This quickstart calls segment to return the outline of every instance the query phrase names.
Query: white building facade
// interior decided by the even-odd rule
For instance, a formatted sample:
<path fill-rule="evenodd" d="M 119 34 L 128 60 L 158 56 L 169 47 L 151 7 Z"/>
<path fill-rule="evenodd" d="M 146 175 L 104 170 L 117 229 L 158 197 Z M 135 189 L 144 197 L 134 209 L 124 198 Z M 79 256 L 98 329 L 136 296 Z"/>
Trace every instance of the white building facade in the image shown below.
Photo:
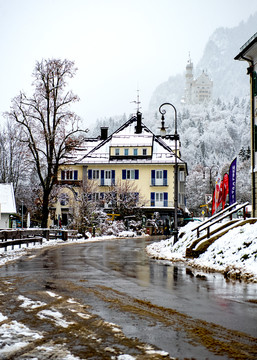
<path fill-rule="evenodd" d="M 14 193 L 13 186 L 14 185 L 5 183 L 1 183 L 0 186 L 0 229 L 4 229 L 9 228 L 11 224 L 10 217 L 12 215 L 16 214 L 16 207 Z"/>

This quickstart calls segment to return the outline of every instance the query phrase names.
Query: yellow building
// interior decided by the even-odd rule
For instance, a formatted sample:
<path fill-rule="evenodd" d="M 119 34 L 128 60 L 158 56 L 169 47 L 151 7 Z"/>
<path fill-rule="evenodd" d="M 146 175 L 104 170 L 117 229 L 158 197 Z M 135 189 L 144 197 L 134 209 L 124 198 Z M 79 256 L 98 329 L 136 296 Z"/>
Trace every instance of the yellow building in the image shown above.
<path fill-rule="evenodd" d="M 175 146 L 174 135 L 155 135 L 142 123 L 142 114 L 138 111 L 136 116 L 134 116 L 108 137 L 108 128 L 101 128 L 101 137 L 94 139 L 86 139 L 83 147 L 75 152 L 67 165 L 62 167 L 59 172 L 58 184 L 63 185 L 63 189 L 56 207 L 56 215 L 61 217 L 63 226 L 67 224 L 71 208 L 76 203 L 76 199 L 81 190 L 89 192 L 92 200 L 98 201 L 106 212 L 111 213 L 114 209 L 114 201 L 123 202 L 127 193 L 134 194 L 135 206 L 140 207 L 146 218 L 152 218 L 155 213 L 159 213 L 160 218 L 168 224 L 172 223 L 174 215 L 174 190 Z M 185 181 L 187 173 L 186 163 L 180 159 L 179 143 L 177 149 L 178 181 L 178 201 L 179 215 L 185 211 Z"/>

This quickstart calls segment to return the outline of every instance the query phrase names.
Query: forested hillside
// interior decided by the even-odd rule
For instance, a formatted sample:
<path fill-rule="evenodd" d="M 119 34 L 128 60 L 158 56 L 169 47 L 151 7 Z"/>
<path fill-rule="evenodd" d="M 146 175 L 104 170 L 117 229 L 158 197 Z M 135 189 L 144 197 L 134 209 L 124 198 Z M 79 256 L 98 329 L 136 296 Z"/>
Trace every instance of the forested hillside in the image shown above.
<path fill-rule="evenodd" d="M 148 111 L 143 111 L 143 121 L 153 132 L 157 134 L 161 125 L 161 117 L 158 111 L 160 105 L 165 102 L 170 102 L 176 107 L 178 115 L 178 130 L 180 137 L 182 158 L 188 163 L 187 194 L 187 207 L 196 213 L 200 212 L 200 205 L 205 203 L 205 194 L 209 194 L 215 181 L 216 170 L 222 174 L 227 171 L 233 159 L 237 156 L 237 201 L 250 201 L 251 180 L 250 175 L 250 101 L 249 78 L 246 74 L 247 63 L 234 60 L 241 47 L 256 31 L 257 13 L 246 22 L 242 22 L 236 27 L 231 29 L 225 28 L 218 28 L 210 37 L 200 61 L 195 67 L 194 75 L 197 76 L 204 70 L 213 81 L 213 99 L 209 104 L 191 105 L 182 104 L 181 100 L 184 94 L 185 82 L 184 73 L 169 77 L 167 81 L 159 85 L 153 92 Z M 109 126 L 109 134 L 126 121 L 126 116 L 99 120 L 92 134 L 99 134 L 99 126 Z M 167 108 L 166 121 L 166 126 L 169 126 L 168 133 L 174 133 L 174 111 Z"/>

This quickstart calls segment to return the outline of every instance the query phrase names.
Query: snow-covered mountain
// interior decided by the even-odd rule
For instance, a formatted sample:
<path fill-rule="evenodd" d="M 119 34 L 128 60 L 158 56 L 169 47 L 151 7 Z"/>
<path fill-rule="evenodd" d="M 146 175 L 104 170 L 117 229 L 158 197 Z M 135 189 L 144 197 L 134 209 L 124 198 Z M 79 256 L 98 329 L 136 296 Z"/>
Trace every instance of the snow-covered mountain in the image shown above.
<path fill-rule="evenodd" d="M 239 164 L 237 174 L 238 183 L 237 192 L 238 201 L 250 201 L 250 192 L 251 188 L 250 177 L 250 161 L 245 161 L 238 155 L 250 147 L 250 94 L 249 77 L 246 73 L 248 64 L 244 62 L 235 61 L 234 57 L 240 52 L 240 48 L 257 30 L 257 12 L 245 22 L 241 22 L 236 28 L 219 28 L 211 35 L 206 45 L 202 58 L 194 68 L 194 76 L 198 77 L 204 70 L 213 81 L 213 99 L 209 104 L 195 105 L 185 105 L 181 103 L 185 86 L 185 73 L 171 77 L 155 89 L 150 102 L 147 124 L 155 133 L 159 130 L 157 124 L 160 117 L 156 110 L 162 102 L 171 102 L 176 105 L 178 113 L 178 131 L 180 135 L 182 156 L 188 165 L 189 175 L 187 179 L 187 206 L 197 212 L 200 204 L 204 203 L 204 194 L 208 192 L 208 187 L 203 180 L 203 175 L 207 168 L 217 167 L 220 172 L 227 171 L 229 165 L 234 158 L 238 157 Z"/>
<path fill-rule="evenodd" d="M 247 63 L 243 62 L 235 61 L 234 58 L 239 52 L 241 47 L 257 30 L 257 12 L 249 18 L 247 22 L 242 22 L 236 27 L 230 29 L 228 28 L 219 28 L 212 34 L 205 48 L 204 53 L 196 68 L 196 76 L 203 71 L 201 70 L 207 70 L 211 77 L 214 85 L 213 90 L 213 94 L 214 98 L 219 97 L 230 101 L 233 97 L 241 97 L 249 94 L 249 78 L 246 74 Z"/>
<path fill-rule="evenodd" d="M 194 73 L 195 77 L 199 76 L 204 69 L 213 81 L 213 97 L 231 101 L 235 96 L 240 98 L 249 94 L 249 78 L 246 74 L 247 63 L 243 62 L 235 61 L 234 58 L 239 52 L 241 47 L 257 30 L 257 12 L 245 22 L 241 22 L 237 27 L 231 28 L 220 28 L 216 29 L 209 39 L 207 43 L 202 57 L 198 64 L 196 64 Z M 157 87 L 153 93 L 149 106 L 149 111 L 155 111 L 162 102 L 171 101 L 175 104 L 180 104 L 181 99 L 184 94 L 185 82 L 184 74 L 174 76 L 170 76 L 168 80 Z"/>

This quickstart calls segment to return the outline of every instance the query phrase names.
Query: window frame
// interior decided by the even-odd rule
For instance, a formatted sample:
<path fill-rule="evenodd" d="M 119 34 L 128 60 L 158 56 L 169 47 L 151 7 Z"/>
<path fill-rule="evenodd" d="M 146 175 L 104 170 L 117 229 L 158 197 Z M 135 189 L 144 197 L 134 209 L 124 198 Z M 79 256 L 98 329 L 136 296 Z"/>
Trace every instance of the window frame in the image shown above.
<path fill-rule="evenodd" d="M 66 170 L 61 170 L 61 181 L 71 181 L 78 180 L 78 170 L 68 169 L 64 169 Z"/>
<path fill-rule="evenodd" d="M 122 169 L 122 180 L 139 180 L 139 169 Z"/>

